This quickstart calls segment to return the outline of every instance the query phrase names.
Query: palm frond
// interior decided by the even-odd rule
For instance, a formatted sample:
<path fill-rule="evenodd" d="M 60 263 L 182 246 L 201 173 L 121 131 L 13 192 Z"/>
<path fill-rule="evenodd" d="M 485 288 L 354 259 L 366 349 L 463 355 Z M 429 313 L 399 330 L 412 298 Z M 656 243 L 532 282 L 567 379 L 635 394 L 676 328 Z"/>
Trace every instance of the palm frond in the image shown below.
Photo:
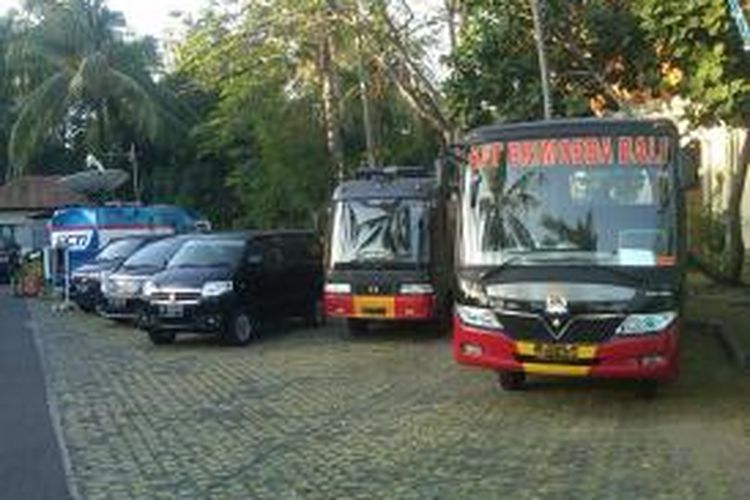
<path fill-rule="evenodd" d="M 63 72 L 59 72 L 46 80 L 23 101 L 18 119 L 12 129 L 8 149 L 10 167 L 8 169 L 9 177 L 20 175 L 25 169 L 34 152 L 38 150 L 48 136 L 53 127 L 61 121 L 67 106 L 67 89 L 69 76 Z"/>

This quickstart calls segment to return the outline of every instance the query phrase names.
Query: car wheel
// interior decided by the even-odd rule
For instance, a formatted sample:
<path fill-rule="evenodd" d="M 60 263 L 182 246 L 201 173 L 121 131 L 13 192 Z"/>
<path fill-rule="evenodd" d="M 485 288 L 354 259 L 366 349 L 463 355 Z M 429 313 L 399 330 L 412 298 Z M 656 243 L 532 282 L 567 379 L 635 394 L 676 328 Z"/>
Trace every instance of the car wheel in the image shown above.
<path fill-rule="evenodd" d="M 504 390 L 511 391 L 518 391 L 524 389 L 525 385 L 526 377 L 525 373 L 521 372 L 503 371 L 498 372 L 498 380 L 500 385 Z"/>
<path fill-rule="evenodd" d="M 354 318 L 349 318 L 347 321 L 347 328 L 350 335 L 355 336 L 361 335 L 367 333 L 368 329 L 368 322 L 365 320 Z"/>
<path fill-rule="evenodd" d="M 175 332 L 152 329 L 148 329 L 148 334 L 151 341 L 154 345 L 168 345 L 174 343 L 176 336 Z"/>
<path fill-rule="evenodd" d="M 248 344 L 254 339 L 258 337 L 258 326 L 256 321 L 247 313 L 243 311 L 237 311 L 230 315 L 225 327 L 224 338 L 225 342 L 230 345 L 243 346 Z"/>

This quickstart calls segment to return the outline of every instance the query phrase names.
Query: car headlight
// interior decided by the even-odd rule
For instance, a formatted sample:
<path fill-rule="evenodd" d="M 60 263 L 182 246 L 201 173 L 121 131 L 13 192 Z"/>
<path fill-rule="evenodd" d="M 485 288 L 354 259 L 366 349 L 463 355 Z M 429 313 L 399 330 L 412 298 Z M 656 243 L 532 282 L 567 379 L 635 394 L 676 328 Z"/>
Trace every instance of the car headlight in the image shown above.
<path fill-rule="evenodd" d="M 158 291 L 159 287 L 152 281 L 147 281 L 143 286 L 142 291 L 143 295 L 147 297 L 151 296 L 152 295 Z"/>
<path fill-rule="evenodd" d="M 494 311 L 488 308 L 471 306 L 457 305 L 456 308 L 456 313 L 459 317 L 462 323 L 473 326 L 482 328 L 503 329 L 503 324 L 498 320 Z"/>
<path fill-rule="evenodd" d="M 331 294 L 351 294 L 351 285 L 348 283 L 325 283 L 325 292 Z"/>
<path fill-rule="evenodd" d="M 107 294 L 111 292 L 113 289 L 113 283 L 111 279 L 112 278 L 106 277 L 100 281 L 100 289 L 103 294 Z"/>
<path fill-rule="evenodd" d="M 432 285 L 428 284 L 403 284 L 400 288 L 399 293 L 405 295 L 425 295 L 434 293 L 434 289 Z"/>
<path fill-rule="evenodd" d="M 675 321 L 677 317 L 677 312 L 673 311 L 649 314 L 632 314 L 626 317 L 623 322 L 616 331 L 616 335 L 635 335 L 648 334 L 663 331 Z"/>
<path fill-rule="evenodd" d="M 229 281 L 216 281 L 212 282 L 208 282 L 203 285 L 201 292 L 202 297 L 216 297 L 224 294 L 233 290 L 233 282 Z"/>

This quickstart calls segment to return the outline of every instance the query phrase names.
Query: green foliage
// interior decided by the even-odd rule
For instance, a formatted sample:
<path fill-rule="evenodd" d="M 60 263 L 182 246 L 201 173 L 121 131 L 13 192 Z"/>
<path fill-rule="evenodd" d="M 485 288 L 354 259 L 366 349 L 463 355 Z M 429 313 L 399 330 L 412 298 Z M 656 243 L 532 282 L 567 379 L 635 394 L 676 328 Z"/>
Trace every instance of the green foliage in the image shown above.
<path fill-rule="evenodd" d="M 335 182 L 334 162 L 327 148 L 321 51 L 325 33 L 333 32 L 335 64 L 333 68 L 342 99 L 336 105 L 341 113 L 342 146 L 346 171 L 350 172 L 363 163 L 365 142 L 358 73 L 358 55 L 352 42 L 354 31 L 353 18 L 355 2 L 341 2 L 334 12 L 322 1 L 275 0 L 271 2 L 249 4 L 240 16 L 214 8 L 193 24 L 187 37 L 176 49 L 177 78 L 192 82 L 214 99 L 201 113 L 201 117 L 192 134 L 197 161 L 211 168 L 210 180 L 199 177 L 221 193 L 223 204 L 220 224 L 224 226 L 259 227 L 297 227 L 315 225 Z M 437 135 L 397 95 L 397 90 L 384 73 L 378 71 L 370 56 L 364 57 L 371 81 L 370 96 L 380 147 L 376 155 L 385 163 L 431 163 L 437 148 Z M 376 50 L 372 39 L 366 50 Z"/>
<path fill-rule="evenodd" d="M 709 0 L 692 0 L 688 2 L 675 0 L 640 0 L 633 3 L 642 27 L 646 32 L 660 62 L 677 67 L 684 75 L 672 90 L 691 101 L 690 117 L 694 123 L 714 123 L 719 119 L 733 125 L 748 126 L 750 122 L 750 57 L 743 51 L 741 39 L 732 22 L 725 2 Z"/>
<path fill-rule="evenodd" d="M 154 40 L 126 41 L 124 37 L 124 19 L 120 13 L 108 9 L 102 0 L 67 0 L 59 2 L 29 2 L 30 16 L 15 39 L 8 58 L 11 69 L 19 80 L 23 82 L 18 116 L 14 124 L 9 144 L 9 157 L 13 174 L 19 174 L 32 161 L 38 158 L 48 143 L 58 142 L 68 149 L 84 153 L 90 150 L 105 155 L 124 147 L 117 139 L 125 136 L 153 142 L 157 140 L 162 124 L 167 123 L 173 129 L 183 121 L 172 112 L 176 109 L 162 104 L 164 96 L 156 94 L 151 74 L 157 64 Z"/>

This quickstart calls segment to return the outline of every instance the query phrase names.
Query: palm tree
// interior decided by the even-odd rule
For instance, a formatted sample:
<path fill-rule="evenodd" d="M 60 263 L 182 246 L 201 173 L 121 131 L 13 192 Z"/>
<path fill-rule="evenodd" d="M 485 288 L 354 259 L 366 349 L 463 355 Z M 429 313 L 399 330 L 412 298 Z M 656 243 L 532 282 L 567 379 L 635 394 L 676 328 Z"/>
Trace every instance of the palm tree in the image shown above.
<path fill-rule="evenodd" d="M 31 71 L 43 75 L 40 82 L 22 100 L 18 116 L 12 130 L 9 145 L 9 174 L 13 176 L 21 173 L 53 132 L 61 133 L 64 142 L 72 143 L 79 134 L 84 134 L 86 147 L 98 152 L 106 152 L 113 129 L 124 122 L 131 127 L 138 137 L 154 140 L 160 121 L 168 114 L 161 105 L 147 66 L 147 57 L 142 49 L 145 41 L 125 41 L 125 20 L 121 13 L 109 10 L 103 0 L 65 0 L 61 2 L 38 2 L 27 27 L 20 37 L 11 53 L 10 62 L 20 73 Z"/>

